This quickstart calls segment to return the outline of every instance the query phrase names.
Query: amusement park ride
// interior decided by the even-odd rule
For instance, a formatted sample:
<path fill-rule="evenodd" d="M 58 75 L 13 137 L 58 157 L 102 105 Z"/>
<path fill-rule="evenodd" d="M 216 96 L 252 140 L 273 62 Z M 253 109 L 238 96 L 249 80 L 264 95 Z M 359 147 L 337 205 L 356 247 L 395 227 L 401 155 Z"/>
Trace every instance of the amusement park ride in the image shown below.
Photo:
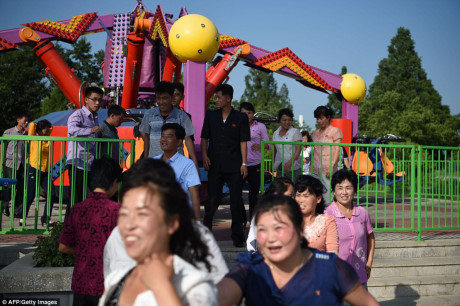
<path fill-rule="evenodd" d="M 142 114 L 144 105 L 151 105 L 154 100 L 154 85 L 160 81 L 179 81 L 182 73 L 185 87 L 184 109 L 191 114 L 197 135 L 200 135 L 207 103 L 214 92 L 215 87 L 226 81 L 231 71 L 239 62 L 243 62 L 246 66 L 268 72 L 275 72 L 294 79 L 307 87 L 326 93 L 334 93 L 342 99 L 342 119 L 335 119 L 332 124 L 342 128 L 345 143 L 349 143 L 358 130 L 358 103 L 363 99 L 366 92 L 366 86 L 363 80 L 355 74 L 337 75 L 307 64 L 287 47 L 272 53 L 235 37 L 218 33 L 216 26 L 204 16 L 193 14 L 189 15 L 185 8 L 181 8 L 178 19 L 174 20 L 172 14 L 164 13 L 159 4 L 154 12 L 148 11 L 142 2 L 138 0 L 132 12 L 119 14 L 99 15 L 95 12 L 73 16 L 70 20 L 58 21 L 45 20 L 25 24 L 20 28 L 0 31 L 0 52 L 12 51 L 23 44 L 32 47 L 37 58 L 43 66 L 45 74 L 59 87 L 69 101 L 77 108 L 84 106 L 84 89 L 86 84 L 80 82 L 58 53 L 52 41 L 56 40 L 73 43 L 82 35 L 105 31 L 107 35 L 103 72 L 104 100 L 108 103 L 119 104 L 134 114 Z M 50 122 L 56 127 L 53 131 L 53 136 L 66 136 L 67 128 L 65 123 Z M 126 127 L 119 127 L 120 138 L 133 138 L 132 126 Z M 198 154 L 200 137 L 195 137 L 195 146 Z M 212 61 L 212 65 L 206 71 L 206 62 Z"/>

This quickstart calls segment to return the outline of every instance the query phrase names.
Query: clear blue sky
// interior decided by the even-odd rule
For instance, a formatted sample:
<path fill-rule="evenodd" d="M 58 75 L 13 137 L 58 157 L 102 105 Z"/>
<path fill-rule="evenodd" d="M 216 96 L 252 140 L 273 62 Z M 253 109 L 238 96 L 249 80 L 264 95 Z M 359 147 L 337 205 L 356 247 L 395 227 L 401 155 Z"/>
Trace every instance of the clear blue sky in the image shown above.
<path fill-rule="evenodd" d="M 275 51 L 287 46 L 308 64 L 338 74 L 344 64 L 348 71 L 360 75 L 369 86 L 376 76 L 379 61 L 387 56 L 387 49 L 399 26 L 408 28 L 411 32 L 416 51 L 422 60 L 422 65 L 435 88 L 442 97 L 442 103 L 450 106 L 452 115 L 460 113 L 460 103 L 455 93 L 460 83 L 460 61 L 458 53 L 460 49 L 460 1 L 456 0 L 434 1 L 430 0 L 378 1 L 351 0 L 347 1 L 331 1 L 289 0 L 279 1 L 265 0 L 225 1 L 205 0 L 181 1 L 172 0 L 157 2 L 147 0 L 143 2 L 150 11 L 154 11 L 159 3 L 165 12 L 172 13 L 176 18 L 182 6 L 186 7 L 189 13 L 203 14 L 216 24 L 220 33 L 235 36 L 267 50 Z M 107 14 L 130 12 L 137 2 L 133 0 L 80 0 L 72 1 L 44 0 L 40 1 L 24 0 L 0 0 L 0 30 L 18 27 L 23 23 L 48 19 L 56 21 L 70 19 L 73 15 L 98 11 L 100 15 Z M 319 105 L 327 104 L 327 95 L 307 88 L 292 80 L 275 74 L 279 87 L 285 82 L 288 87 L 296 118 L 302 113 L 308 125 L 314 126 L 313 110 Z M 235 88 L 235 97 L 239 99 L 244 89 L 244 77 L 247 73 L 247 68 L 241 64 L 234 69 L 230 76 L 230 82 Z M 96 51 L 105 47 L 105 34 L 101 33 L 87 36 Z"/>

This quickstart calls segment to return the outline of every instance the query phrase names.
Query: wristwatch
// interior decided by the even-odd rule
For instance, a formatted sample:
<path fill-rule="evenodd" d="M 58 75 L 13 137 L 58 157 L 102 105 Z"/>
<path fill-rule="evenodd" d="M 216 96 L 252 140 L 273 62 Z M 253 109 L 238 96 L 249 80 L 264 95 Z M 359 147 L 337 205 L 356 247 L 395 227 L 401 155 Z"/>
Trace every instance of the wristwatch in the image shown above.
<path fill-rule="evenodd" d="M 242 163 L 242 166 L 247 166 L 247 164 L 246 163 Z"/>

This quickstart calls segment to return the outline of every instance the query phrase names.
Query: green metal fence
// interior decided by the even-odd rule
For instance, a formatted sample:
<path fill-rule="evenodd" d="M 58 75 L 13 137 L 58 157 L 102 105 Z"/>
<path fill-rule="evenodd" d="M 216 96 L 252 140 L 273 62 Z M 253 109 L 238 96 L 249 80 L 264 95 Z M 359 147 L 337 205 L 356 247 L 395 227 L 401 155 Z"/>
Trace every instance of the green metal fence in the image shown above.
<path fill-rule="evenodd" d="M 435 147 L 408 145 L 376 144 L 307 143 L 312 147 L 310 162 L 311 173 L 327 184 L 326 171 L 330 179 L 335 170 L 343 167 L 343 151 L 339 149 L 339 161 L 336 167 L 332 167 L 331 160 L 322 160 L 325 152 L 332 156 L 334 148 L 343 147 L 348 151 L 350 167 L 359 175 L 360 187 L 356 194 L 356 203 L 366 208 L 372 217 L 375 231 L 403 231 L 417 233 L 419 240 L 423 231 L 460 229 L 460 148 L 450 147 Z M 274 149 L 266 150 L 263 144 L 282 145 L 281 155 L 283 160 L 281 171 L 285 162 L 294 165 L 294 160 L 284 160 L 284 147 L 292 155 L 300 142 L 278 142 L 268 141 L 262 143 L 261 155 L 266 158 L 261 166 L 261 191 L 264 192 L 264 187 L 267 183 L 267 172 L 271 175 L 272 180 L 275 176 L 275 171 L 277 176 L 284 176 L 284 171 L 279 172 L 280 168 L 273 170 L 273 162 L 275 158 Z M 290 173 L 290 179 L 294 181 L 294 173 Z M 329 187 L 330 199 L 334 197 Z"/>
<path fill-rule="evenodd" d="M 418 158 L 418 167 L 417 172 L 421 174 L 418 177 L 419 181 L 418 196 L 420 208 L 418 212 L 418 219 L 421 225 L 421 230 L 433 230 L 456 229 L 460 228 L 460 148 L 456 147 L 444 147 L 420 146 Z"/>
<path fill-rule="evenodd" d="M 7 234 L 11 233 L 18 234 L 45 234 L 49 233 L 50 216 L 54 219 L 52 207 L 58 207 L 57 219 L 62 222 L 66 211 L 75 204 L 75 181 L 69 183 L 66 169 L 67 151 L 70 140 L 73 146 L 73 161 L 77 159 L 77 152 L 84 153 L 78 158 L 82 158 L 84 174 L 83 185 L 87 186 L 90 153 L 89 155 L 90 146 L 94 145 L 95 158 L 106 156 L 113 158 L 119 162 L 120 166 L 126 169 L 128 165 L 134 163 L 135 151 L 135 139 L 81 138 L 31 136 L 16 136 L 6 135 L 0 138 L 0 178 L 6 178 L 6 152 L 9 142 L 13 149 L 13 155 L 11 171 L 11 178 L 18 179 L 18 185 L 6 186 L 0 186 L 0 206 L 2 213 L 4 208 L 8 203 L 4 198 L 10 198 L 10 214 L 9 218 L 0 213 L 0 234 Z M 25 156 L 21 161 L 17 161 L 17 142 L 24 142 Z M 48 196 L 44 201 L 40 201 L 40 192 L 46 189 Z M 46 170 L 42 173 L 38 167 L 47 158 Z M 49 146 L 48 156 L 42 156 L 43 148 L 47 142 Z M 46 222 L 42 226 L 41 219 L 40 219 L 46 209 Z M 24 221 L 19 226 L 19 218 L 14 218 L 15 213 Z M 31 156 L 31 148 L 35 144 L 35 155 Z M 87 197 L 87 188 L 83 188 L 83 198 Z M 83 147 L 81 151 L 76 150 L 77 143 Z M 9 219 L 8 226 L 3 221 L 4 217 Z M 27 224 L 33 215 L 33 224 Z M 31 166 L 31 160 L 35 161 L 35 168 Z M 29 211 L 26 204 L 32 201 Z M 19 164 L 24 165 L 18 169 Z M 74 161 L 71 165 L 76 166 Z M 36 196 L 27 196 L 32 194 Z"/>

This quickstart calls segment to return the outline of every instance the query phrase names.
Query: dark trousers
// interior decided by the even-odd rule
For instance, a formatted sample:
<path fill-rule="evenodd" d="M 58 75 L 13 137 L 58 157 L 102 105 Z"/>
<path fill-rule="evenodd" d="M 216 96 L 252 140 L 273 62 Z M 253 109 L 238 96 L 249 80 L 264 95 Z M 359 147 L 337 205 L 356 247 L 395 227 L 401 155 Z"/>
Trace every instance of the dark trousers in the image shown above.
<path fill-rule="evenodd" d="M 50 212 L 52 211 L 54 200 L 54 186 L 51 186 L 51 192 L 52 193 L 48 194 L 48 172 L 37 171 L 35 167 L 29 166 L 29 179 L 28 184 L 27 197 L 26 216 L 28 216 L 29 210 L 35 198 L 36 194 L 36 185 L 38 179 L 38 187 L 44 188 L 46 202 L 44 206 L 43 214 L 41 218 L 42 223 L 46 222 L 47 216 L 47 202 L 50 197 Z"/>
<path fill-rule="evenodd" d="M 14 213 L 16 218 L 21 218 L 22 214 L 22 206 L 24 191 L 24 168 L 22 164 L 21 164 L 16 172 L 16 179 L 17 179 L 15 199 L 15 209 Z M 8 189 L 4 190 L 4 201 L 3 206 L 8 211 L 8 201 L 10 201 L 12 197 L 11 185 Z M 13 178 L 13 168 L 5 167 L 5 173 L 7 178 Z"/>
<path fill-rule="evenodd" d="M 212 230 L 212 223 L 215 212 L 216 213 L 222 197 L 222 190 L 224 183 L 227 183 L 230 190 L 230 207 L 232 219 L 231 228 L 231 239 L 235 242 L 240 243 L 245 241 L 243 229 L 243 223 L 247 222 L 246 212 L 244 206 L 242 198 L 242 190 L 243 180 L 240 172 L 228 173 L 222 173 L 210 171 L 208 174 L 208 200 L 205 206 L 204 223 L 205 226 Z"/>
<path fill-rule="evenodd" d="M 87 185 L 84 185 L 84 177 L 89 174 L 89 171 L 85 171 L 71 165 L 67 165 L 68 174 L 70 187 L 74 186 L 74 191 L 73 204 L 75 204 L 83 201 L 83 191 L 87 189 Z M 72 188 L 69 188 L 69 194 L 65 217 L 67 217 L 70 212 L 72 201 Z M 88 196 L 88 191 L 87 194 Z"/>
<path fill-rule="evenodd" d="M 255 206 L 257 205 L 259 192 L 260 190 L 260 164 L 252 166 L 248 166 L 248 175 L 246 179 L 247 179 L 249 186 L 249 218 L 251 221 L 254 213 Z"/>
<path fill-rule="evenodd" d="M 100 297 L 96 296 L 87 295 L 79 294 L 74 292 L 73 297 L 73 306 L 97 306 L 99 302 Z"/>

